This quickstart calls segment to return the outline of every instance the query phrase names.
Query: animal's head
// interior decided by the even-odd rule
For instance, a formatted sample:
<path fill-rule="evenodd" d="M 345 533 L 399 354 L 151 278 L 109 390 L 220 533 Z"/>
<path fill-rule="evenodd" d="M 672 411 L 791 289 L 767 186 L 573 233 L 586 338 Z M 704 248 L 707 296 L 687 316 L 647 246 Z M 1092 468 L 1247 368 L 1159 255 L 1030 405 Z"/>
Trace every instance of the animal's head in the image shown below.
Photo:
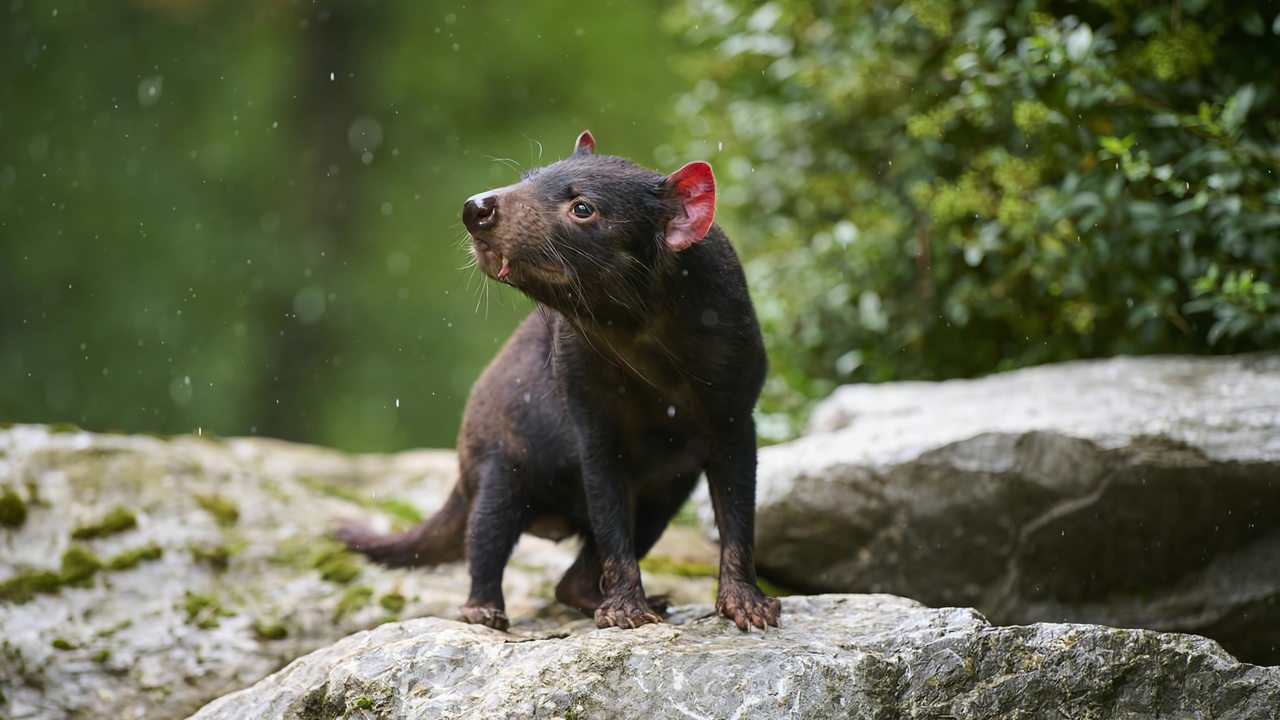
<path fill-rule="evenodd" d="M 671 266 L 673 255 L 686 250 L 707 236 L 714 222 L 715 188 L 711 167 L 703 162 L 693 162 L 668 175 L 652 172 L 622 158 L 595 154 L 595 138 L 588 132 L 580 134 L 570 157 L 543 168 L 531 170 L 517 184 L 473 195 L 464 203 L 463 220 L 471 236 L 473 253 L 481 270 L 490 277 L 520 289 L 532 298 L 569 313 L 586 301 L 626 307 L 642 301 L 656 274 Z"/>

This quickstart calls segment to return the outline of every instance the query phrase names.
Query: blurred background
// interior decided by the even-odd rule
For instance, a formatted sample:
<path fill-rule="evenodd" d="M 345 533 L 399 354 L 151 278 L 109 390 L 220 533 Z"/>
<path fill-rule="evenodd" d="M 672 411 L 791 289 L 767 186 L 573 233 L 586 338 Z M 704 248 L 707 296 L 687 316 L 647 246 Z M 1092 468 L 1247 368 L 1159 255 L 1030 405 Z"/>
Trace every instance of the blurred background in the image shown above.
<path fill-rule="evenodd" d="M 672 45 L 652 8 L 632 3 L 452 3 L 142 0 L 127 2 L 8 2 L 0 67 L 0 420 L 73 423 L 97 430 L 269 435 L 364 451 L 452 445 L 469 385 L 532 303 L 470 270 L 460 212 L 464 198 L 569 154 L 578 133 L 590 127 L 604 151 L 653 165 L 655 148 L 671 141 Z"/>
<path fill-rule="evenodd" d="M 1125 353 L 1236 352 L 1275 347 L 1280 339 L 1280 97 L 1280 2 L 1182 3 L 942 1 L 582 3 L 181 0 L 13 1 L 0 10 L 0 422 L 70 423 L 98 431 L 269 435 L 363 452 L 451 446 L 470 384 L 531 303 L 470 270 L 459 213 L 463 199 L 570 153 L 576 134 L 589 127 L 604 151 L 665 171 L 694 158 L 713 162 L 720 184 L 720 220 L 744 255 L 774 366 L 760 416 L 765 441 L 794 435 L 811 403 L 839 383 L 969 376 L 1049 361 Z"/>

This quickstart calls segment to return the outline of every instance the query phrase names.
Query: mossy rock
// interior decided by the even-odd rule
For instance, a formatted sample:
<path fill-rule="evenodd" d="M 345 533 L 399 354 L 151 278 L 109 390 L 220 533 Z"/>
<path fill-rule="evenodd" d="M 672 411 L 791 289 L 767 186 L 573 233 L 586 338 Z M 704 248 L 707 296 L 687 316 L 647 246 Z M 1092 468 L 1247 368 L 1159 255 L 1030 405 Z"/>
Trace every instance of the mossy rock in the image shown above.
<path fill-rule="evenodd" d="M 238 522 L 240 514 L 237 505 L 229 499 L 221 495 L 215 494 L 200 494 L 195 496 L 195 500 L 200 507 L 214 517 L 218 524 L 224 527 L 234 526 Z"/>
<path fill-rule="evenodd" d="M 352 586 L 347 589 L 335 607 L 332 621 L 337 622 L 347 615 L 365 607 L 371 602 L 374 592 L 372 588 L 361 586 Z"/>
<path fill-rule="evenodd" d="M 18 604 L 28 602 L 34 598 L 36 594 L 47 594 L 57 592 L 63 584 L 61 578 L 57 573 L 49 572 L 37 572 L 17 576 L 0 583 L 0 602 L 10 602 Z"/>
<path fill-rule="evenodd" d="M 78 540 L 95 539 L 119 533 L 136 528 L 137 524 L 136 515 L 130 510 L 123 508 L 117 508 L 110 513 L 97 523 L 79 527 L 72 532 L 72 538 Z"/>
<path fill-rule="evenodd" d="M 12 528 L 17 528 L 25 524 L 28 514 L 26 503 L 12 488 L 6 487 L 0 495 L 0 525 Z"/>
<path fill-rule="evenodd" d="M 149 545 L 120 554 L 114 557 L 106 563 L 106 569 L 115 571 L 131 569 L 144 561 L 151 561 L 160 559 L 163 555 L 163 549 L 155 545 Z"/>
<path fill-rule="evenodd" d="M 407 603 L 406 597 L 399 593 L 393 592 L 383 595 L 379 600 L 379 605 L 390 612 L 398 614 L 403 611 Z"/>
<path fill-rule="evenodd" d="M 268 641 L 284 639 L 288 637 L 288 628 L 281 622 L 274 622 L 259 620 L 255 620 L 252 626 L 255 633 L 259 639 Z"/>
<path fill-rule="evenodd" d="M 60 578 L 63 584 L 78 587 L 87 587 L 91 585 L 92 579 L 103 566 L 102 561 L 95 555 L 87 550 L 77 547 L 72 547 L 66 551 L 62 557 Z"/>

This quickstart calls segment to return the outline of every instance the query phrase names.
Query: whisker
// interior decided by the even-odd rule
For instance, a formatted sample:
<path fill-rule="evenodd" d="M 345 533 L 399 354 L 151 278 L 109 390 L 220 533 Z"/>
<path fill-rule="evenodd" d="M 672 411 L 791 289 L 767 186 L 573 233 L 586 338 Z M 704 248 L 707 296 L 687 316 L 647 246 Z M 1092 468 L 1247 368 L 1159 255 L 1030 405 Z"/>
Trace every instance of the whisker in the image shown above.
<path fill-rule="evenodd" d="M 487 284 L 482 277 L 479 283 L 475 286 L 474 291 L 476 299 L 476 304 L 473 313 L 479 314 L 481 305 L 484 304 L 485 308 L 485 320 L 488 316 L 488 289 Z M 469 275 L 468 285 L 470 286 L 472 281 L 476 279 L 478 267 L 472 267 L 472 271 Z"/>
<path fill-rule="evenodd" d="M 484 156 L 489 160 L 503 164 L 516 171 L 517 174 L 523 174 L 526 170 L 520 163 L 512 158 L 489 156 Z"/>
<path fill-rule="evenodd" d="M 537 149 L 537 156 L 533 161 L 541 165 L 544 150 L 542 142 L 526 137 L 526 139 L 530 144 L 530 151 L 536 143 Z"/>

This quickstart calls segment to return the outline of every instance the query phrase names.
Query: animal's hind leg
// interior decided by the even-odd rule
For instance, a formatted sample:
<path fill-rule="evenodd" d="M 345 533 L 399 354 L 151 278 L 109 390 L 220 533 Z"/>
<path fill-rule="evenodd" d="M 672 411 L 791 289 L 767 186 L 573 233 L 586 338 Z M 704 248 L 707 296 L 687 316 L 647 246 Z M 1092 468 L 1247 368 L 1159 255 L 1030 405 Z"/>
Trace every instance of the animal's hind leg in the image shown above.
<path fill-rule="evenodd" d="M 489 463 L 478 471 L 482 473 L 471 511 L 466 542 L 470 568 L 471 586 L 469 597 L 460 610 L 465 621 L 504 630 L 509 627 L 502 587 L 502 580 L 506 564 L 522 531 L 524 500 L 518 486 L 512 487 L 510 468 L 502 474 L 493 470 L 498 463 Z"/>
<path fill-rule="evenodd" d="M 661 536 L 666 527 L 686 500 L 698 476 L 679 476 L 664 491 L 651 498 L 641 499 L 636 505 L 634 544 L 637 559 L 644 557 Z M 561 602 L 581 610 L 590 617 L 603 601 L 600 581 L 602 570 L 595 542 L 588 536 L 579 555 L 556 588 L 556 598 Z M 669 606 L 669 596 L 663 594 L 647 596 L 646 601 L 655 612 L 665 615 Z"/>
<path fill-rule="evenodd" d="M 574 563 L 565 574 L 557 586 L 555 594 L 558 601 L 580 610 L 590 618 L 604 601 L 601 589 L 601 578 L 602 570 L 598 554 L 593 543 L 588 539 Z M 667 595 L 646 596 L 646 601 L 653 610 L 660 615 L 666 613 L 669 603 Z"/>
<path fill-rule="evenodd" d="M 595 609 L 599 607 L 603 599 L 600 587 L 600 582 L 602 571 L 598 552 L 593 539 L 588 535 L 584 540 L 583 546 L 574 562 L 557 585 L 555 595 L 558 601 L 582 611 L 589 616 L 594 614 Z"/>

